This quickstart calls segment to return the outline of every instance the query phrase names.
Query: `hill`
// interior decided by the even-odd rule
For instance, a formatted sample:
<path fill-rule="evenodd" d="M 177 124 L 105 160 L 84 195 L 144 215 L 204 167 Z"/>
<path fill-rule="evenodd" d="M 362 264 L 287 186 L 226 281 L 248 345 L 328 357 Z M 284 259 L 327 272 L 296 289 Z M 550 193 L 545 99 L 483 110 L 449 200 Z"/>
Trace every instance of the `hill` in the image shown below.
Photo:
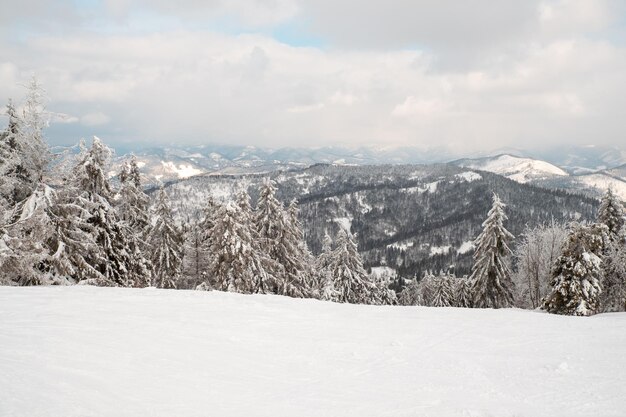
<path fill-rule="evenodd" d="M 509 220 L 506 227 L 518 237 L 526 227 L 555 220 L 564 222 L 593 219 L 598 202 L 594 199 L 519 183 L 488 172 L 478 172 L 445 164 L 431 165 L 346 166 L 318 165 L 304 169 L 260 175 L 220 175 L 198 176 L 172 184 L 167 188 L 179 217 L 189 219 L 197 217 L 210 195 L 218 199 L 228 199 L 241 188 L 247 188 L 255 201 L 258 185 L 266 175 L 272 177 L 278 184 L 278 196 L 285 204 L 296 198 L 300 203 L 300 218 L 305 229 L 305 237 L 311 249 L 316 253 L 321 249 L 321 243 L 325 232 L 335 236 L 341 227 L 349 228 L 356 236 L 367 267 L 386 265 L 397 270 L 405 277 L 422 274 L 425 270 L 455 269 L 458 275 L 468 274 L 471 266 L 472 242 L 481 230 L 481 225 L 491 205 L 491 194 L 496 191 L 508 206 Z"/>
<path fill-rule="evenodd" d="M 529 311 L 349 305 L 274 296 L 247 296 L 230 293 L 172 290 L 77 287 L 0 287 L 0 416 L 126 417 L 283 416 L 401 417 L 406 416 L 512 416 L 555 417 L 622 416 L 626 405 L 623 347 L 626 341 L 626 313 L 604 314 L 588 318 L 556 316 Z"/>

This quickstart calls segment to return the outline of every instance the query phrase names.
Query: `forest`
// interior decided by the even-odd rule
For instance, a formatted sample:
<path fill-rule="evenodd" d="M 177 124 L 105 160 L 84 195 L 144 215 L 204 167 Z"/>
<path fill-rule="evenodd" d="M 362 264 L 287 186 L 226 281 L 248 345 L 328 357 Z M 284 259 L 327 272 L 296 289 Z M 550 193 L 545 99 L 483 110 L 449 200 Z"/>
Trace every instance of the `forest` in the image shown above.
<path fill-rule="evenodd" d="M 242 293 L 262 293 L 361 304 L 389 304 L 491 308 L 541 308 L 557 314 L 588 315 L 606 311 L 625 311 L 626 252 L 623 203 L 609 189 L 600 203 L 586 197 L 516 183 L 493 174 L 463 170 L 445 165 L 342 167 L 316 165 L 307 169 L 250 176 L 200 177 L 146 191 L 137 162 L 131 157 L 114 179 L 110 174 L 111 149 L 95 136 L 90 145 L 80 142 L 80 151 L 68 166 L 60 167 L 45 140 L 46 116 L 41 86 L 33 78 L 23 105 L 7 104 L 8 125 L 0 135 L 0 282 L 6 285 L 84 285 L 232 291 Z"/>

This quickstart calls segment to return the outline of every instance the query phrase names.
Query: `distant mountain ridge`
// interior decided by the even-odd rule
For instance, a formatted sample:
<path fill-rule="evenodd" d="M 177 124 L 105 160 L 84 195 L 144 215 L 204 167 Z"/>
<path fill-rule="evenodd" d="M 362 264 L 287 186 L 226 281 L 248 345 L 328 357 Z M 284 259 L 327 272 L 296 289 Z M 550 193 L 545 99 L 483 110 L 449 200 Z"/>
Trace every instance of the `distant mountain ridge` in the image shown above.
<path fill-rule="evenodd" d="M 448 162 L 452 165 L 492 172 L 522 183 L 528 183 L 554 189 L 562 189 L 598 197 L 610 186 L 626 201 L 626 152 L 611 148 L 589 147 L 574 147 L 564 148 L 561 153 L 546 151 L 545 154 L 568 164 L 583 164 L 564 166 L 547 159 L 533 158 L 529 152 L 513 148 L 502 149 L 494 156 L 477 155 L 471 158 L 455 159 L 451 153 L 443 148 L 426 150 L 408 147 L 382 148 L 364 146 L 359 148 L 337 147 L 265 149 L 253 146 L 202 145 L 189 147 L 171 147 L 146 149 L 135 153 L 143 176 L 143 183 L 149 187 L 198 175 L 236 174 L 260 174 L 308 167 L 318 163 L 343 166 L 423 164 Z M 115 177 L 124 161 L 131 157 L 129 153 L 114 156 L 110 177 Z M 74 148 L 68 148 L 64 158 L 68 158 L 78 150 Z M 597 169 L 610 163 L 618 164 L 606 169 Z"/>

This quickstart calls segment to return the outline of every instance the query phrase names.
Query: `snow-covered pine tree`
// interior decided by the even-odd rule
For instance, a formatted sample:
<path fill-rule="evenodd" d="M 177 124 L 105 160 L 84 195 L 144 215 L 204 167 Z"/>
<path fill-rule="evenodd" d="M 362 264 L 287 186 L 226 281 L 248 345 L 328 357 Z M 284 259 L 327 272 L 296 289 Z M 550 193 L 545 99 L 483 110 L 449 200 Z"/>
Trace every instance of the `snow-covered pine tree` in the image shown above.
<path fill-rule="evenodd" d="M 48 119 L 45 107 L 46 95 L 42 87 L 37 78 L 33 75 L 27 86 L 27 93 L 22 116 L 23 124 L 20 130 L 21 136 L 19 140 L 19 145 L 21 152 L 23 166 L 33 184 L 37 184 L 42 181 L 44 172 L 49 164 L 51 157 L 50 151 L 48 146 L 44 139 L 43 130 L 48 124 Z"/>
<path fill-rule="evenodd" d="M 608 230 L 608 236 L 611 241 L 623 241 L 623 232 L 624 224 L 626 220 L 624 216 L 624 208 L 622 203 L 619 198 L 615 195 L 609 186 L 606 193 L 603 197 L 598 212 L 598 222 L 607 226 Z"/>
<path fill-rule="evenodd" d="M 318 257 L 316 258 L 314 267 L 315 271 L 315 286 L 317 289 L 314 295 L 323 300 L 332 301 L 337 301 L 338 293 L 334 286 L 334 281 L 331 268 L 330 268 L 333 257 L 333 253 L 332 240 L 326 230 L 322 244 L 322 250 Z"/>
<path fill-rule="evenodd" d="M 448 307 L 456 305 L 454 286 L 452 278 L 444 274 L 440 273 L 440 275 L 434 278 L 434 291 L 432 296 L 432 300 L 430 305 L 434 307 Z"/>
<path fill-rule="evenodd" d="M 133 154 L 130 160 L 124 164 L 119 176 L 121 186 L 116 199 L 116 207 L 118 215 L 121 221 L 125 222 L 136 235 L 141 239 L 145 237 L 149 224 L 148 214 L 149 198 L 142 189 L 139 171 L 136 158 Z"/>
<path fill-rule="evenodd" d="M 432 306 L 437 283 L 435 275 L 430 271 L 426 271 L 421 279 L 418 284 L 418 298 L 417 296 L 418 305 L 427 306 Z"/>
<path fill-rule="evenodd" d="M 17 111 L 10 100 L 7 106 L 8 126 L 4 132 L 0 134 L 0 204 L 10 207 L 29 197 L 43 180 L 43 176 L 51 157 L 49 148 L 44 139 L 43 129 L 47 124 L 44 99 L 45 93 L 34 76 L 28 85 L 26 98 L 21 116 Z"/>
<path fill-rule="evenodd" d="M 483 230 L 475 242 L 476 251 L 475 251 L 471 277 L 473 284 L 472 292 L 474 297 L 473 306 L 477 308 L 504 308 L 513 306 L 513 284 L 511 278 L 511 274 L 506 258 L 512 253 L 507 244 L 514 236 L 505 228 L 503 224 L 507 217 L 504 211 L 505 206 L 494 192 L 492 206 L 487 218 L 483 223 Z"/>
<path fill-rule="evenodd" d="M 24 169 L 20 152 L 19 142 L 22 136 L 21 129 L 22 122 L 11 100 L 9 100 L 6 110 L 6 114 L 9 120 L 7 127 L 4 131 L 0 133 L 0 206 L 4 206 L 5 210 L 9 210 L 18 202 L 26 198 L 32 191 L 33 182 Z"/>
<path fill-rule="evenodd" d="M 371 291 L 369 303 L 377 305 L 396 305 L 398 301 L 395 291 L 389 288 L 393 277 L 388 272 L 384 272 L 378 275 L 370 274 L 368 278 L 373 287 Z"/>
<path fill-rule="evenodd" d="M 76 203 L 78 193 L 72 187 L 65 184 L 62 188 L 55 191 L 53 203 L 49 209 L 48 216 L 53 229 L 46 242 L 49 250 L 49 255 L 47 261 L 51 273 L 55 276 L 73 283 L 91 279 L 96 280 L 103 278 L 99 271 L 94 268 L 89 262 L 101 252 L 96 242 L 97 231 L 89 221 L 90 213 L 86 208 Z"/>
<path fill-rule="evenodd" d="M 398 296 L 398 304 L 406 306 L 423 305 L 420 293 L 420 281 L 415 276 L 401 291 Z"/>
<path fill-rule="evenodd" d="M 598 222 L 607 226 L 608 230 L 608 238 L 603 255 L 602 269 L 603 271 L 601 283 L 603 290 L 601 296 L 601 306 L 602 310 L 607 312 L 624 311 L 626 305 L 626 230 L 624 226 L 626 219 L 624 215 L 624 206 L 620 199 L 615 195 L 610 187 L 602 199 L 598 214 Z"/>
<path fill-rule="evenodd" d="M 183 274 L 188 288 L 196 288 L 199 284 L 204 283 L 204 287 L 211 288 L 211 280 L 206 275 L 211 256 L 210 251 L 211 243 L 209 239 L 211 231 L 214 225 L 214 219 L 219 206 L 212 197 L 209 196 L 203 209 L 196 218 L 187 218 L 183 223 L 183 229 L 185 237 L 184 241 Z"/>
<path fill-rule="evenodd" d="M 288 274 L 290 269 L 292 274 L 298 274 L 297 285 L 304 284 L 304 296 L 314 296 L 316 287 L 314 274 L 313 272 L 314 258 L 307 245 L 305 240 L 303 228 L 299 218 L 299 208 L 296 200 L 292 200 L 287 210 L 286 233 L 284 238 L 292 243 L 286 247 L 293 247 L 293 252 L 287 265 L 285 267 Z M 293 294 L 295 297 L 299 294 Z"/>
<path fill-rule="evenodd" d="M 219 290 L 246 293 L 270 293 L 275 286 L 274 279 L 270 272 L 278 269 L 272 260 L 260 251 L 251 226 L 242 215 L 242 211 L 238 204 L 231 201 L 219 207 L 215 214 L 214 225 L 209 234 L 210 248 L 212 256 L 207 271 L 207 276 L 211 278 L 214 288 Z"/>
<path fill-rule="evenodd" d="M 94 255 L 91 263 L 94 268 L 100 272 L 103 278 L 96 281 L 97 285 L 130 286 L 144 287 L 150 284 L 150 273 L 147 267 L 147 262 L 140 252 L 133 248 L 131 241 L 134 237 L 127 234 L 127 230 L 117 217 L 116 211 L 111 205 L 112 191 L 106 173 L 112 151 L 95 136 L 92 145 L 89 150 L 81 142 L 81 152 L 77 159 L 77 163 L 74 169 L 72 181 L 73 185 L 78 192 L 76 204 L 87 210 L 90 214 L 89 222 L 96 232 L 96 241 L 102 252 Z"/>
<path fill-rule="evenodd" d="M 18 203 L 4 221 L 2 241 L 0 245 L 0 281 L 12 281 L 17 285 L 39 285 L 48 283 L 45 274 L 45 262 L 49 253 L 45 243 L 50 234 L 50 223 L 47 217 L 47 211 L 52 204 L 53 192 L 49 187 L 41 186 L 26 199 Z"/>
<path fill-rule="evenodd" d="M 557 260 L 552 270 L 552 292 L 545 298 L 542 308 L 551 313 L 557 314 L 583 316 L 593 315 L 599 311 L 600 303 L 601 286 L 600 281 L 602 273 L 601 256 L 607 241 L 608 227 L 602 224 L 592 224 L 588 226 L 577 225 L 573 226 L 563 247 L 561 255 Z"/>
<path fill-rule="evenodd" d="M 357 246 L 350 232 L 346 230 L 342 230 L 338 236 L 336 248 L 333 252 L 333 258 L 329 267 L 334 281 L 334 287 L 337 292 L 337 301 L 356 304 L 369 304 L 372 300 L 372 292 L 375 291 L 375 287 L 369 280 L 368 274 L 363 267 L 362 259 L 357 249 Z"/>
<path fill-rule="evenodd" d="M 259 243 L 262 251 L 270 256 L 281 268 L 277 271 L 271 271 L 276 278 L 276 287 L 274 291 L 279 294 L 295 297 L 304 297 L 309 296 L 308 279 L 309 275 L 298 235 L 297 225 L 292 225 L 288 214 L 275 196 L 276 188 L 273 181 L 267 178 L 261 186 L 254 222 L 258 235 Z"/>
<path fill-rule="evenodd" d="M 613 241 L 607 241 L 607 248 L 604 252 L 602 264 L 603 278 L 601 282 L 602 287 L 601 300 L 601 307 L 603 312 L 615 312 L 626 311 L 626 245 Z"/>
<path fill-rule="evenodd" d="M 183 236 L 173 219 L 167 195 L 161 186 L 153 210 L 153 223 L 150 228 L 148 234 L 148 240 L 151 252 L 151 256 L 153 276 L 153 284 L 159 288 L 177 288 L 177 281 L 180 275 L 181 271 L 183 244 Z"/>
<path fill-rule="evenodd" d="M 455 295 L 456 307 L 471 308 L 473 305 L 472 284 L 469 278 L 457 278 L 455 288 Z"/>

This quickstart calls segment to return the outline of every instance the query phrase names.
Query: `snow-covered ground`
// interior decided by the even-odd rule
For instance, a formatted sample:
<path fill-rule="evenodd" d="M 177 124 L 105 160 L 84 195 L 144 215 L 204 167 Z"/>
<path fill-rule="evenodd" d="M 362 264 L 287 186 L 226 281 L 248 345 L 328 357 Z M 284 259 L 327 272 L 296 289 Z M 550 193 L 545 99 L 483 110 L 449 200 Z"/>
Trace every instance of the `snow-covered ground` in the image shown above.
<path fill-rule="evenodd" d="M 543 178 L 549 178 L 557 176 L 568 176 L 568 173 L 554 165 L 544 161 L 528 158 L 523 158 L 506 154 L 493 157 L 474 160 L 465 160 L 459 163 L 460 166 L 492 172 L 509 178 L 520 183 L 524 183 Z"/>
<path fill-rule="evenodd" d="M 271 296 L 248 296 L 215 292 L 79 287 L 0 288 L 0 416 L 135 416 L 272 416 L 377 416 L 535 416 L 625 416 L 626 396 L 626 314 L 604 314 L 588 318 L 566 317 L 521 310 L 472 310 L 443 308 L 355 306 Z"/>

